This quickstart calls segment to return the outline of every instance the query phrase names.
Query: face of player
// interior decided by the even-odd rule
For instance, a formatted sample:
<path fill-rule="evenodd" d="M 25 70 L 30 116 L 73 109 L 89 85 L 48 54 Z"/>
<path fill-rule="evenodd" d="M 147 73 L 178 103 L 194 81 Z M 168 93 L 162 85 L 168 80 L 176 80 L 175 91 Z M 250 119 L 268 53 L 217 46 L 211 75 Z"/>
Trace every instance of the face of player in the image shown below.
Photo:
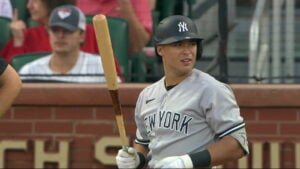
<path fill-rule="evenodd" d="M 84 32 L 81 32 L 80 30 L 73 32 L 67 30 L 61 27 L 54 27 L 49 29 L 49 33 L 50 43 L 53 52 L 60 53 L 68 54 L 76 52 L 80 50 L 80 45 L 84 40 Z"/>
<path fill-rule="evenodd" d="M 185 77 L 189 75 L 194 67 L 196 61 L 197 47 L 197 42 L 193 40 L 183 40 L 185 41 L 180 41 L 172 44 L 164 45 L 157 46 L 157 51 L 162 57 L 163 62 L 164 66 L 165 75 L 167 76 L 178 77 Z"/>
<path fill-rule="evenodd" d="M 32 20 L 37 22 L 40 23 L 46 24 L 48 20 L 50 10 L 49 12 L 49 10 L 45 4 L 40 0 L 29 0 L 27 4 L 27 7 L 30 13 L 31 17 Z"/>

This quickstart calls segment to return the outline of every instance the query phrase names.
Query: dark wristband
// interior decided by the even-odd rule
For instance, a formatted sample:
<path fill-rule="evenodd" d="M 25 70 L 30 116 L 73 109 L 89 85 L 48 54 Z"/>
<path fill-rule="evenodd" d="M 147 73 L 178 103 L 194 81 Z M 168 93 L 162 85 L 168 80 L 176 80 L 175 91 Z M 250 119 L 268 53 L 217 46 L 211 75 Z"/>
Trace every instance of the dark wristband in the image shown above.
<path fill-rule="evenodd" d="M 141 153 L 139 152 L 137 152 L 140 162 L 137 168 L 138 169 L 142 169 L 144 166 L 146 162 L 145 156 Z"/>
<path fill-rule="evenodd" d="M 208 150 L 203 150 L 203 151 L 191 154 L 190 153 L 190 157 L 192 161 L 194 167 L 209 167 L 211 163 L 211 158 L 210 154 Z"/>

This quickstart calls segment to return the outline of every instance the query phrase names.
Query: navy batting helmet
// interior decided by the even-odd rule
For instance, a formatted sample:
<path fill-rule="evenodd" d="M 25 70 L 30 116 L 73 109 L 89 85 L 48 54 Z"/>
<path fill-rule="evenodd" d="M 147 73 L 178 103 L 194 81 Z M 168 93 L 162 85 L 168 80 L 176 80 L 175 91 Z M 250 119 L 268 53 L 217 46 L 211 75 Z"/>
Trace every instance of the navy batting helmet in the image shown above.
<path fill-rule="evenodd" d="M 164 19 L 159 23 L 155 32 L 154 38 L 155 46 L 159 45 L 175 43 L 176 42 L 186 40 L 197 40 L 198 44 L 197 47 L 197 56 L 198 60 L 201 57 L 202 53 L 202 47 L 201 43 L 203 39 L 198 35 L 198 33 L 196 25 L 191 19 L 185 16 L 179 15 L 173 15 Z M 156 51 L 156 46 L 155 49 Z"/>

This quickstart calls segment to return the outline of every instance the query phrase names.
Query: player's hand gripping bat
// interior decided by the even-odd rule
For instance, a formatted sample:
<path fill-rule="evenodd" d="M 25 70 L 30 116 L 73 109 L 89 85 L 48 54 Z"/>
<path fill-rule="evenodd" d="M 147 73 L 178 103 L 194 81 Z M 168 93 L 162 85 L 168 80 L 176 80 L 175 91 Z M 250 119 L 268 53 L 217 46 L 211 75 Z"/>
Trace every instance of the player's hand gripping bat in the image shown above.
<path fill-rule="evenodd" d="M 123 148 L 127 147 L 127 139 L 124 122 L 123 116 L 119 99 L 118 90 L 118 85 L 116 69 L 115 64 L 113 51 L 107 21 L 106 16 L 101 14 L 100 14 L 93 16 L 93 23 L 95 31 L 98 47 L 100 54 L 104 71 L 107 87 L 110 93 L 112 99 L 117 125 L 119 132 Z"/>

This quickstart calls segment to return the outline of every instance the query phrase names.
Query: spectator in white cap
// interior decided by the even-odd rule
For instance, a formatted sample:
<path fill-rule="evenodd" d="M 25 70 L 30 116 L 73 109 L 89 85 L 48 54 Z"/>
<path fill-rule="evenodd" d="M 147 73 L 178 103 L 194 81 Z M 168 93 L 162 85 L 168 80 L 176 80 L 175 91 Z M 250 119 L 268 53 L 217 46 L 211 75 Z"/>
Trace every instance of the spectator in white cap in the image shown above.
<path fill-rule="evenodd" d="M 80 9 L 72 5 L 64 5 L 54 9 L 50 16 L 48 25 L 49 29 L 48 29 L 52 51 L 50 55 L 44 57 L 27 64 L 21 68 L 20 73 L 23 80 L 53 81 L 86 83 L 105 82 L 101 60 L 99 55 L 84 52 L 80 50 L 80 46 L 84 43 L 85 37 L 84 33 L 86 26 L 86 21 L 85 16 Z"/>

